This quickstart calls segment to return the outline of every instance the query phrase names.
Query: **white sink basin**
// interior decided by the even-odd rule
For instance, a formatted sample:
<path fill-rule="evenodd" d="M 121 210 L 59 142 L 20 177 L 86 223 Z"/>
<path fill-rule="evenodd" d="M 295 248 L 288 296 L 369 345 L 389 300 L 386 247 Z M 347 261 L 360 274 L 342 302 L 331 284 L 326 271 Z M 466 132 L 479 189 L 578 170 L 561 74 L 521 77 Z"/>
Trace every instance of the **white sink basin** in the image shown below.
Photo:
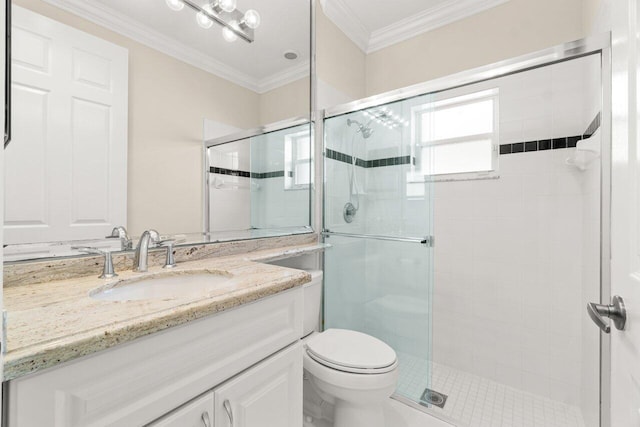
<path fill-rule="evenodd" d="M 164 273 L 119 281 L 94 290 L 90 294 L 91 298 L 108 301 L 122 301 L 156 299 L 171 299 L 204 296 L 232 284 L 230 276 L 215 272 L 203 271 L 195 272 L 180 272 Z"/>

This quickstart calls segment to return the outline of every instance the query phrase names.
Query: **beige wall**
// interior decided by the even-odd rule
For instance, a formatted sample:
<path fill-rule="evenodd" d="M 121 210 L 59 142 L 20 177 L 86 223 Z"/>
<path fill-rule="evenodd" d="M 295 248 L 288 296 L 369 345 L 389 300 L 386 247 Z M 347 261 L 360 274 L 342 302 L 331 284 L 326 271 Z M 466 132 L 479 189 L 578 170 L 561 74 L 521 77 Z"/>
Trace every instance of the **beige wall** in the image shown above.
<path fill-rule="evenodd" d="M 309 110 L 308 79 L 303 79 L 261 95 L 194 67 L 39 0 L 14 0 L 14 4 L 21 6 L 121 46 L 129 49 L 128 219 L 127 226 L 131 234 L 136 235 L 148 228 L 155 228 L 162 233 L 198 232 L 202 230 L 203 200 L 202 157 L 203 119 L 205 118 L 243 129 L 254 128 L 262 124 L 303 114 Z"/>
<path fill-rule="evenodd" d="M 310 109 L 310 78 L 305 78 L 293 82 L 262 94 L 260 98 L 260 120 L 261 124 L 267 124 L 295 117 L 308 117 Z"/>
<path fill-rule="evenodd" d="M 584 4 L 583 13 L 583 27 L 585 34 L 589 34 L 593 27 L 600 9 L 601 4 L 603 0 L 583 0 Z"/>
<path fill-rule="evenodd" d="M 512 0 L 504 4 L 389 47 L 369 54 L 366 59 L 366 91 L 369 96 L 517 56 L 583 37 L 583 2 L 596 0 Z"/>
<path fill-rule="evenodd" d="M 355 99 L 366 97 L 366 55 L 331 21 L 325 16 L 318 2 L 316 2 L 316 63 L 317 77 L 337 90 Z"/>

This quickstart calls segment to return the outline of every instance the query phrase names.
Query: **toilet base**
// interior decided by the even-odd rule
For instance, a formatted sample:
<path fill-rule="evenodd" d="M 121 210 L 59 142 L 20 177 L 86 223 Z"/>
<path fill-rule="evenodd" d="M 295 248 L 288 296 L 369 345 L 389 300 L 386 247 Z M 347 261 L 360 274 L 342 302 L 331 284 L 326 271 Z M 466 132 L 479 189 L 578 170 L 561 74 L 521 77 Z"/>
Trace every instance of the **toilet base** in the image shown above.
<path fill-rule="evenodd" d="M 334 427 L 385 427 L 384 413 L 381 405 L 355 405 L 351 403 L 336 399 L 334 406 Z"/>

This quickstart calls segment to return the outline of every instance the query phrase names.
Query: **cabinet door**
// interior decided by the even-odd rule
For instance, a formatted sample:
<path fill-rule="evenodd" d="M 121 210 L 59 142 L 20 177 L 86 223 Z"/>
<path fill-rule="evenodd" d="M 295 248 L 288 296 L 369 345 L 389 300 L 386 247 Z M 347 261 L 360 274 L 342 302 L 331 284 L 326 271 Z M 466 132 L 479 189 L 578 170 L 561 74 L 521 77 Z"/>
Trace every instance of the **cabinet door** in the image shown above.
<path fill-rule="evenodd" d="M 302 347 L 300 343 L 296 343 L 246 371 L 214 390 L 215 400 L 215 427 L 300 427 L 302 420 L 302 388 L 303 382 Z"/>
<path fill-rule="evenodd" d="M 213 427 L 214 397 L 212 391 L 204 395 L 193 400 L 181 407 L 157 420 L 148 425 L 147 427 Z"/>

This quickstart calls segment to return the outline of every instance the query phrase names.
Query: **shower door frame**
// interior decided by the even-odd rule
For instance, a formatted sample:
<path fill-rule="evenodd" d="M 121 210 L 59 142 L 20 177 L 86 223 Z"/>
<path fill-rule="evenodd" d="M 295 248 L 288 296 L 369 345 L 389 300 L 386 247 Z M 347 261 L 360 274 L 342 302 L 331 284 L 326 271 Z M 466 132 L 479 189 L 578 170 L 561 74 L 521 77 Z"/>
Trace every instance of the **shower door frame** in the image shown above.
<path fill-rule="evenodd" d="M 600 280 L 600 303 L 608 304 L 611 296 L 610 273 L 610 252 L 611 166 L 611 123 L 612 119 L 611 92 L 612 67 L 611 62 L 611 32 L 580 39 L 528 54 L 395 90 L 329 108 L 316 113 L 316 130 L 322 141 L 322 153 L 326 153 L 326 143 L 324 132 L 324 120 L 373 107 L 424 95 L 433 94 L 482 82 L 599 53 L 601 61 L 601 132 L 602 136 L 601 165 Z M 610 335 L 600 333 L 600 427 L 610 427 L 610 369 L 611 365 L 610 344 Z M 332 234 L 325 228 L 326 159 L 323 155 L 322 174 L 322 231 L 323 243 L 327 234 Z M 393 398 L 424 412 L 426 408 L 408 399 L 394 395 Z"/>

